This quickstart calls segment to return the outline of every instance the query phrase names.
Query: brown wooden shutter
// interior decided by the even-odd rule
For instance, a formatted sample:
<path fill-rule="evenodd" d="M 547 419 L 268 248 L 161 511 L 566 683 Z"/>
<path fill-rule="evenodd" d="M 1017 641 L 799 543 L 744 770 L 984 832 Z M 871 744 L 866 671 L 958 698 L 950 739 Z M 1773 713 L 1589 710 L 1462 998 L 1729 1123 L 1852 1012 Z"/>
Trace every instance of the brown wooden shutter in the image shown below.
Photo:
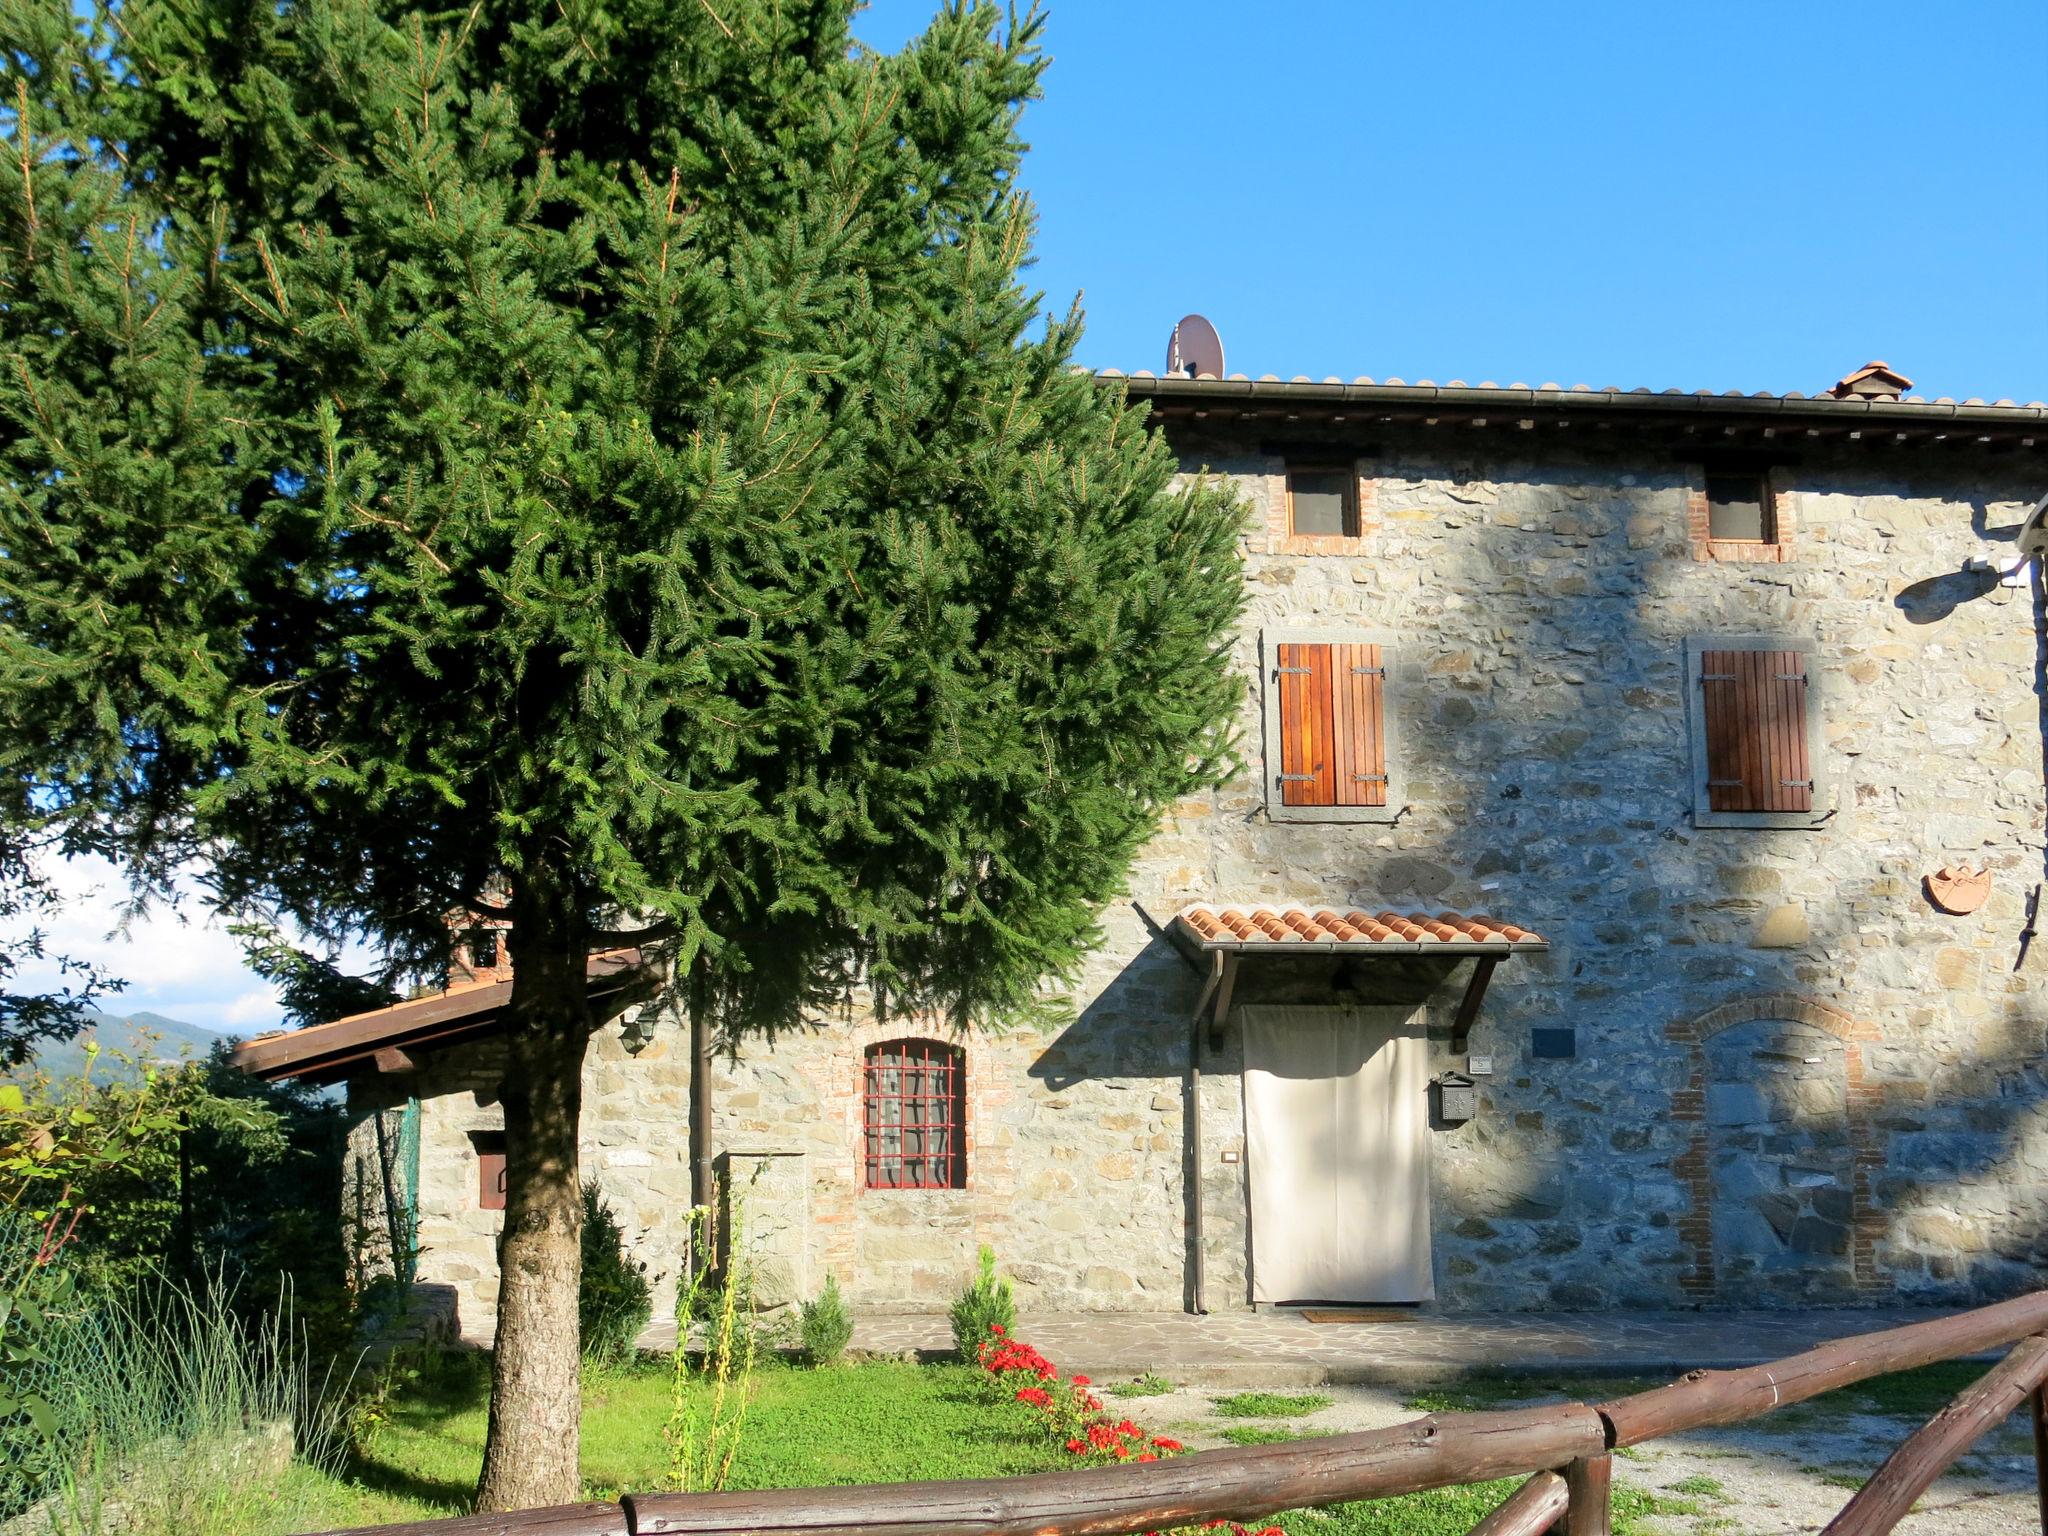
<path fill-rule="evenodd" d="M 479 1208 L 486 1210 L 502 1210 L 506 1208 L 506 1153 L 501 1149 L 481 1151 L 479 1155 Z"/>
<path fill-rule="evenodd" d="M 1280 689 L 1280 803 L 1291 806 L 1383 806 L 1388 803 L 1384 719 L 1384 677 L 1379 646 L 1353 643 L 1292 643 L 1276 646 L 1276 680 Z"/>
<path fill-rule="evenodd" d="M 1337 805 L 1386 806 L 1388 781 L 1384 729 L 1384 673 L 1379 646 L 1370 644 L 1339 644 L 1332 647 Z"/>
<path fill-rule="evenodd" d="M 1700 683 L 1706 729 L 1708 809 L 1719 812 L 1804 812 L 1813 809 L 1813 789 L 1807 729 L 1808 683 L 1805 655 L 1794 651 L 1722 650 L 1702 652 Z"/>
<path fill-rule="evenodd" d="M 1276 678 L 1279 688 L 1281 731 L 1279 784 L 1283 806 L 1335 805 L 1334 759 L 1331 751 L 1330 644 L 1291 643 L 1276 647 Z"/>
<path fill-rule="evenodd" d="M 472 1131 L 470 1136 L 478 1161 L 478 1201 L 480 1210 L 506 1210 L 506 1133 L 499 1131 Z"/>

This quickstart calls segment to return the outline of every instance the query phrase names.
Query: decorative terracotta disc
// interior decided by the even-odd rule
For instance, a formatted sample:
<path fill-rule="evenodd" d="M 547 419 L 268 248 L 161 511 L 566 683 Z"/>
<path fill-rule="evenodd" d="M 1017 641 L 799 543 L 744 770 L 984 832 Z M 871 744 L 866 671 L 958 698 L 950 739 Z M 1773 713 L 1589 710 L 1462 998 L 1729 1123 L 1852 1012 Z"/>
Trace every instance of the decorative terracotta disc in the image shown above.
<path fill-rule="evenodd" d="M 1963 915 L 1976 911 L 1989 897 L 1993 878 L 1988 867 L 1973 871 L 1965 864 L 1944 867 L 1925 877 L 1926 894 L 1939 910 L 1954 915 Z"/>

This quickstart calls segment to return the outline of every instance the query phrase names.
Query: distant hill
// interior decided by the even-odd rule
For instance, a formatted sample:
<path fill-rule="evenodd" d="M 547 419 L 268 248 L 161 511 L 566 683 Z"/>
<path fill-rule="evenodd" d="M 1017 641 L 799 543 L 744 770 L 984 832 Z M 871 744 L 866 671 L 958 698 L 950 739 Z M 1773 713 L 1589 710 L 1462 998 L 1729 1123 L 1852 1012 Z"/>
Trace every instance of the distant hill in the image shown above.
<path fill-rule="evenodd" d="M 229 1037 L 195 1025 L 150 1012 L 116 1016 L 93 1009 L 87 1029 L 70 1041 L 47 1045 L 39 1051 L 29 1070 L 41 1069 L 55 1078 L 74 1076 L 84 1070 L 86 1042 L 97 1039 L 103 1051 L 93 1070 L 96 1082 L 135 1074 L 110 1058 L 112 1052 L 120 1051 L 140 1060 L 175 1061 L 182 1056 L 203 1060 L 218 1041 Z"/>

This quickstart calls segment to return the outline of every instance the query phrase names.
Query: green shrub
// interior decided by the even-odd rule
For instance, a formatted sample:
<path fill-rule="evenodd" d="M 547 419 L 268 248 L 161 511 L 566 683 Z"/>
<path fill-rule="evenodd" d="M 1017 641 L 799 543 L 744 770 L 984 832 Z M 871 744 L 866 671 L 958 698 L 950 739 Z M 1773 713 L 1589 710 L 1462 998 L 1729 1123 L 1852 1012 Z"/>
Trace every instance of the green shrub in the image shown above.
<path fill-rule="evenodd" d="M 962 1293 L 951 1308 L 951 1323 L 956 1352 L 963 1363 L 977 1365 L 980 1346 L 994 1335 L 997 1327 L 1006 1333 L 1014 1332 L 1015 1306 L 1010 1280 L 997 1276 L 995 1255 L 992 1248 L 985 1244 L 979 1248 L 977 1277 Z"/>
<path fill-rule="evenodd" d="M 615 1366 L 630 1358 L 635 1342 L 652 1317 L 652 1291 L 643 1264 L 633 1262 L 625 1251 L 621 1226 L 595 1184 L 586 1184 L 583 1191 L 582 1266 L 578 1305 L 582 1355 L 586 1363 L 601 1367 Z"/>
<path fill-rule="evenodd" d="M 853 1323 L 843 1304 L 835 1276 L 828 1274 L 819 1299 L 803 1302 L 801 1310 L 801 1342 L 806 1361 L 815 1368 L 837 1363 L 850 1341 L 853 1330 Z"/>

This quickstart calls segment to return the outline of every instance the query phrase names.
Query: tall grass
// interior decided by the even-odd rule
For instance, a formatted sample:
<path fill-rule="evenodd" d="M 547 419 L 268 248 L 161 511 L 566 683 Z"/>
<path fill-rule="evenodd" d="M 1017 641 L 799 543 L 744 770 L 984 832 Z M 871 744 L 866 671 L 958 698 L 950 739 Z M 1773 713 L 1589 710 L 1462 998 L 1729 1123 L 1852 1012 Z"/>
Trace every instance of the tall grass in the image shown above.
<path fill-rule="evenodd" d="M 313 1374 L 286 1297 L 252 1325 L 236 1314 L 232 1292 L 218 1286 L 192 1291 L 162 1279 L 125 1293 L 86 1299 L 65 1315 L 46 1317 L 35 1358 L 9 1368 L 10 1386 L 37 1392 L 49 1405 L 53 1422 L 45 1433 L 10 1437 L 14 1456 L 0 1483 L 6 1513 L 26 1512 L 13 1529 L 40 1536 L 261 1536 L 294 1528 L 293 1462 L 338 1466 L 342 1449 L 335 1395 Z"/>

